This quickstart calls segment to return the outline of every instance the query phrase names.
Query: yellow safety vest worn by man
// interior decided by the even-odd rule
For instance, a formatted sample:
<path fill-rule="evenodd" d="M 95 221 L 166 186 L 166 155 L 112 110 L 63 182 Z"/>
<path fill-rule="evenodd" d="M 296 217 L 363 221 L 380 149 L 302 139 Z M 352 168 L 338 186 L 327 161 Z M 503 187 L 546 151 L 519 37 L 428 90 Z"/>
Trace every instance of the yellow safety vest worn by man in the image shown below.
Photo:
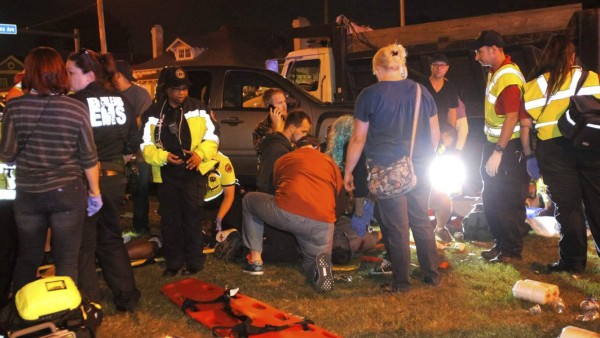
<path fill-rule="evenodd" d="M 525 81 L 517 65 L 511 63 L 507 63 L 493 73 L 491 71 L 488 75 L 488 80 L 486 89 L 485 108 L 485 133 L 489 141 L 496 143 L 501 133 L 501 130 L 505 119 L 505 115 L 498 115 L 495 108 L 496 101 L 504 89 L 512 85 L 517 85 L 521 90 Z M 518 122 L 510 139 L 515 139 L 520 137 L 520 128 Z"/>

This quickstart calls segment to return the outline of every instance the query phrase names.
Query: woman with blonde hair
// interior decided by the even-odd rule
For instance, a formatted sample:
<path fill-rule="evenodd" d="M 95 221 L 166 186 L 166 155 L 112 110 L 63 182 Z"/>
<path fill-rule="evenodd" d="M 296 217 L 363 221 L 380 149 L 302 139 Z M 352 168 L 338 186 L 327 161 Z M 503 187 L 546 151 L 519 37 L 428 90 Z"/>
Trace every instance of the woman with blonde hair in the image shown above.
<path fill-rule="evenodd" d="M 377 165 L 389 167 L 410 153 L 414 114 L 419 84 L 407 78 L 406 51 L 403 46 L 394 44 L 380 49 L 373 58 L 373 72 L 379 82 L 364 89 L 358 97 L 355 108 L 354 130 L 349 144 L 344 176 L 345 188 L 351 192 L 355 187 L 352 173 L 364 149 L 369 167 Z M 412 231 L 417 248 L 417 255 L 425 283 L 431 286 L 437 286 L 441 282 L 438 270 L 439 257 L 437 253 L 433 225 L 430 224 L 428 216 L 428 202 L 430 190 L 430 183 L 426 177 L 427 167 L 434 157 L 439 138 L 439 128 L 435 103 L 428 91 L 420 88 L 420 108 L 412 160 L 418 181 L 417 186 L 406 194 L 378 200 L 378 206 L 382 221 L 381 230 L 386 242 L 392 265 L 392 275 L 391 292 L 406 292 L 410 290 L 409 270 L 410 264 L 409 227 Z"/>

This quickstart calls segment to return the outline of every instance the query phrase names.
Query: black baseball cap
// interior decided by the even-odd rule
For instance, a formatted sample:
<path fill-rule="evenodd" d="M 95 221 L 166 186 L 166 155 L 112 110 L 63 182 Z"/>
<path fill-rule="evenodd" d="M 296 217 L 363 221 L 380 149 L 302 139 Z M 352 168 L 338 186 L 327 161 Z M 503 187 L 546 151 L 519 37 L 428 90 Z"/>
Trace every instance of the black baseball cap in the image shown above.
<path fill-rule="evenodd" d="M 122 60 L 116 60 L 115 63 L 117 71 L 125 76 L 129 81 L 134 82 L 136 81 L 135 77 L 133 76 L 132 71 L 130 64 L 126 61 Z"/>
<path fill-rule="evenodd" d="M 440 53 L 436 54 L 431 58 L 431 63 L 438 62 L 443 62 L 448 65 L 449 65 L 449 61 L 448 57 L 444 54 Z"/>
<path fill-rule="evenodd" d="M 479 34 L 475 40 L 472 45 L 472 49 L 477 50 L 484 46 L 489 46 L 487 47 L 495 46 L 503 49 L 504 44 L 502 36 L 497 32 L 493 30 L 482 30 Z"/>
<path fill-rule="evenodd" d="M 172 66 L 174 67 L 165 67 L 162 72 L 164 72 L 163 76 L 164 80 L 164 86 L 168 88 L 178 87 L 184 85 L 190 86 L 191 84 L 187 75 L 185 71 L 180 67 Z"/>

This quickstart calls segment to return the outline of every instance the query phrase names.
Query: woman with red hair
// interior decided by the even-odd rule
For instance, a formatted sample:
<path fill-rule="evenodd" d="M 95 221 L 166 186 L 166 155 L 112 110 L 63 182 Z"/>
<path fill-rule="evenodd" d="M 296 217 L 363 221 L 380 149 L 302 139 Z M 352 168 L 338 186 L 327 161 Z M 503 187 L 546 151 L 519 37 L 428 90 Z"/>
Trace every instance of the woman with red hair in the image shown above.
<path fill-rule="evenodd" d="M 19 240 L 18 256 L 13 278 L 13 291 L 36 279 L 36 272 L 43 259 L 47 229 L 51 227 L 53 254 L 57 275 L 68 276 L 77 282 L 78 270 L 78 255 L 86 208 L 86 197 L 88 197 L 88 213 L 95 213 L 101 206 L 97 164 L 97 155 L 86 107 L 80 102 L 65 95 L 69 89 L 69 80 L 62 57 L 54 49 L 47 47 L 37 47 L 30 52 L 25 60 L 26 73 L 23 79 L 23 95 L 8 102 L 2 123 L 2 132 L 0 142 L 0 162 L 16 162 L 16 195 L 14 210 Z M 88 183 L 87 188 L 83 181 L 84 172 Z"/>

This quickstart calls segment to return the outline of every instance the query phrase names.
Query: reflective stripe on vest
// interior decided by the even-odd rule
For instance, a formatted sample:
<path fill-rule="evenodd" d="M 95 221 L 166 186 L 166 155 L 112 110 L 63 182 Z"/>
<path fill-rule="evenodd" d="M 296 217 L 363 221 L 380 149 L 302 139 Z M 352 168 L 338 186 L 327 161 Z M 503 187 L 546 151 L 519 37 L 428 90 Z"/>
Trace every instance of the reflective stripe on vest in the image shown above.
<path fill-rule="evenodd" d="M 567 98 L 573 96 L 575 92 L 576 86 L 580 79 L 582 74 L 581 69 L 576 69 L 574 72 L 571 83 L 568 89 L 563 90 L 558 92 L 552 96 L 548 99 L 548 104 L 553 101 Z M 539 88 L 544 97 L 526 102 L 525 105 L 525 109 L 528 110 L 543 107 L 546 103 L 545 93 L 546 93 L 548 84 L 543 74 L 536 79 Z M 580 96 L 584 88 L 583 87 L 578 94 Z"/>
<path fill-rule="evenodd" d="M 484 128 L 484 130 L 485 134 L 494 137 L 500 137 L 501 132 L 502 128 L 502 125 L 501 125 L 497 127 L 490 127 L 486 125 Z M 516 125 L 513 131 L 513 133 L 519 132 L 520 130 L 520 125 Z"/>
<path fill-rule="evenodd" d="M 498 69 L 495 73 L 488 74 L 488 82 L 486 88 L 485 105 L 484 103 L 485 115 L 485 123 L 484 132 L 487 136 L 487 140 L 491 142 L 497 142 L 501 134 L 502 127 L 505 122 L 505 116 L 496 114 L 495 105 L 498 97 L 508 86 L 517 85 L 520 91 L 523 89 L 524 79 L 517 65 L 513 64 L 506 64 Z M 509 139 L 519 138 L 520 133 L 520 125 L 518 121 Z"/>
<path fill-rule="evenodd" d="M 562 135 L 557 126 L 559 117 L 564 113 L 567 121 L 574 126 L 574 122 L 570 117 L 568 109 L 569 102 L 569 98 L 575 95 L 575 91 L 577 84 L 581 79 L 583 69 L 574 67 L 572 73 L 569 84 L 567 81 L 561 88 L 563 88 L 550 97 L 546 104 L 546 92 L 548 88 L 548 83 L 545 76 L 548 72 L 537 77 L 534 81 L 534 87 L 528 88 L 528 92 L 533 89 L 534 96 L 538 98 L 531 99 L 525 103 L 525 107 L 536 120 L 535 127 L 541 140 L 545 140 Z M 577 95 L 600 95 L 600 85 L 592 85 L 583 87 L 577 92 Z M 526 98 L 533 96 L 525 94 Z M 590 82 L 586 79 L 584 84 Z M 596 126 L 588 126 L 594 128 Z"/>
<path fill-rule="evenodd" d="M 495 73 L 492 79 L 488 85 L 486 89 L 486 96 L 488 100 L 492 105 L 496 103 L 497 98 L 498 97 L 490 93 L 491 88 L 493 88 L 501 76 L 506 74 L 511 73 L 518 76 L 524 84 L 525 80 L 521 72 L 516 69 L 512 68 L 505 68 Z"/>

